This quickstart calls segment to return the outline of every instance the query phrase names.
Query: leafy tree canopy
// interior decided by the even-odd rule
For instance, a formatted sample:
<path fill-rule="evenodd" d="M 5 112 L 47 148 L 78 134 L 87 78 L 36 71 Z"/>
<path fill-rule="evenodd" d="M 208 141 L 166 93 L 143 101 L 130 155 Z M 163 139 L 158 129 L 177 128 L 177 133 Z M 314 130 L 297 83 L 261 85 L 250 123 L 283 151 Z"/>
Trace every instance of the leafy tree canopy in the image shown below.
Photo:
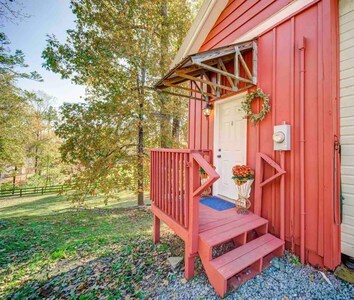
<path fill-rule="evenodd" d="M 25 62 L 23 51 L 17 50 L 13 54 L 8 47 L 10 43 L 5 34 L 0 31 L 0 88 L 1 92 L 0 97 L 0 171 L 9 165 L 19 166 L 24 164 L 28 142 L 29 130 L 31 123 L 29 112 L 29 104 L 25 96 L 23 91 L 16 86 L 16 79 L 23 78 L 41 80 L 40 75 L 36 72 L 25 73 L 17 70 L 29 67 Z"/>
<path fill-rule="evenodd" d="M 7 37 L 3 32 L 0 32 L 0 75 L 9 75 L 13 77 L 13 79 L 20 78 L 25 78 L 30 79 L 37 80 L 41 81 L 42 79 L 40 75 L 35 71 L 29 73 L 17 71 L 20 69 L 26 68 L 29 66 L 25 62 L 25 55 L 21 50 L 17 50 L 13 53 L 11 53 L 9 48 L 10 42 Z"/>
<path fill-rule="evenodd" d="M 143 204 L 144 183 L 147 183 L 148 173 L 148 154 L 146 148 L 158 145 L 162 131 L 172 133 L 172 118 L 181 118 L 181 111 L 185 111 L 186 105 L 174 105 L 173 102 L 180 103 L 174 98 L 161 98 L 154 94 L 149 87 L 160 76 L 167 70 L 195 14 L 193 1 L 180 0 L 73 0 L 70 5 L 77 18 L 76 28 L 67 31 L 68 37 L 66 43 L 60 43 L 55 36 L 49 36 L 43 53 L 44 67 L 76 83 L 87 86 L 88 96 L 84 104 L 65 105 L 62 109 L 62 118 L 56 131 L 64 141 L 62 148 L 63 157 L 66 161 L 78 164 L 80 168 L 75 181 L 78 186 L 84 187 L 77 199 L 83 199 L 84 195 L 98 189 L 106 193 L 111 190 L 123 188 L 132 188 L 137 191 L 139 204 Z"/>

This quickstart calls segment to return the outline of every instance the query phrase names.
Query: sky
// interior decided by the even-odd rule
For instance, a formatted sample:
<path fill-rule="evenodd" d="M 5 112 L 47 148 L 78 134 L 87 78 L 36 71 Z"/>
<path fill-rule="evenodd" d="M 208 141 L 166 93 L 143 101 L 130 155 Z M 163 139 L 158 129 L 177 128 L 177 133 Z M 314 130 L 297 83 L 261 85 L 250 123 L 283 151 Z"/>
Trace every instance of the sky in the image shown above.
<path fill-rule="evenodd" d="M 38 82 L 31 80 L 21 79 L 18 83 L 20 88 L 32 91 L 40 90 L 55 98 L 54 105 L 58 107 L 65 102 L 82 102 L 82 99 L 85 95 L 84 87 L 73 84 L 68 80 L 62 80 L 59 75 L 45 70 L 42 66 L 43 61 L 41 54 L 46 45 L 46 34 L 54 34 L 61 42 L 65 41 L 67 29 L 74 28 L 75 24 L 74 22 L 75 18 L 70 9 L 70 0 L 22 0 L 23 11 L 31 17 L 16 21 L 17 24 L 6 22 L 5 26 L 0 30 L 5 32 L 11 43 L 10 47 L 13 51 L 17 49 L 24 51 L 26 63 L 29 65 L 28 71 L 36 71 L 41 74 L 44 82 Z"/>

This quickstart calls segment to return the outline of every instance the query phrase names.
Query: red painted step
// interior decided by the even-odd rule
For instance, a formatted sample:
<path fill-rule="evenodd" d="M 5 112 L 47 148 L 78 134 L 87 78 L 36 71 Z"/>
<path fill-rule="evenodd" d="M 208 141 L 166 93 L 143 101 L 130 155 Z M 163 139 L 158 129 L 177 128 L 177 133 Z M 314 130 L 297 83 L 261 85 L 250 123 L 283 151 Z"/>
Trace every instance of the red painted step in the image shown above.
<path fill-rule="evenodd" d="M 213 247 L 223 243 L 236 237 L 240 235 L 248 232 L 252 230 L 268 224 L 269 221 L 254 214 L 250 214 L 246 217 L 237 219 L 232 222 L 230 222 L 203 232 L 199 234 L 199 238 L 203 241 L 203 243 L 209 246 L 209 247 Z"/>
<path fill-rule="evenodd" d="M 284 246 L 284 242 L 276 237 L 268 233 L 265 234 L 214 259 L 212 259 L 211 254 L 212 247 L 200 239 L 200 244 L 199 253 L 209 280 L 218 294 L 222 297 L 227 293 L 228 286 L 238 286 L 256 275 L 268 266 L 267 259 L 271 256 L 280 256 L 283 254 Z M 249 268 L 248 272 L 244 271 Z M 243 228 L 248 227 L 244 225 Z M 239 232 L 235 231 L 237 235 Z"/>
<path fill-rule="evenodd" d="M 215 268 L 226 280 L 230 278 L 244 269 L 250 266 L 260 260 L 264 257 L 276 250 L 282 248 L 285 242 L 268 233 L 223 255 L 211 261 L 211 266 Z"/>

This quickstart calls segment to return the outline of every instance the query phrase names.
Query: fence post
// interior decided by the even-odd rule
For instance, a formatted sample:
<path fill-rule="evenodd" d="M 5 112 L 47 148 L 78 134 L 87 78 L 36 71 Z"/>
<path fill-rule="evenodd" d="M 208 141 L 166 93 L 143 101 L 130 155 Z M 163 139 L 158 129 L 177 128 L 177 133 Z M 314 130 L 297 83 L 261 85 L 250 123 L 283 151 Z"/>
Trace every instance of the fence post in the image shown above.
<path fill-rule="evenodd" d="M 22 197 L 22 189 L 20 189 L 20 197 Z"/>
<path fill-rule="evenodd" d="M 42 196 L 44 193 L 44 187 L 41 188 Z"/>

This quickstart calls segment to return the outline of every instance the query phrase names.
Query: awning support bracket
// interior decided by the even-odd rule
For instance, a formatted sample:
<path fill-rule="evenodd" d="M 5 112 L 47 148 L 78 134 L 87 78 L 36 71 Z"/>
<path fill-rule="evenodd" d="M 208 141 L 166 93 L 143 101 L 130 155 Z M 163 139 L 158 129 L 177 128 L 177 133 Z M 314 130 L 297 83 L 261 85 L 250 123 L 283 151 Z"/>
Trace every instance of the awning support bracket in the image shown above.
<path fill-rule="evenodd" d="M 228 94 L 249 88 L 257 84 L 257 58 L 258 54 L 256 41 L 249 41 L 244 43 L 231 45 L 188 56 L 155 85 L 155 89 L 168 93 L 165 89 L 170 88 L 183 90 L 189 92 L 191 96 L 200 96 L 199 100 L 206 101 L 219 99 L 224 97 L 226 92 Z M 247 64 L 244 55 L 248 51 L 252 51 L 252 68 Z M 228 71 L 228 63 L 234 60 L 233 72 Z M 186 94 L 178 94 L 171 90 L 170 94 L 175 95 L 180 95 L 185 98 Z M 189 87 L 183 85 L 183 83 L 189 80 L 191 82 Z M 214 75 L 209 77 L 209 73 Z M 240 88 L 241 81 L 243 83 Z"/>

